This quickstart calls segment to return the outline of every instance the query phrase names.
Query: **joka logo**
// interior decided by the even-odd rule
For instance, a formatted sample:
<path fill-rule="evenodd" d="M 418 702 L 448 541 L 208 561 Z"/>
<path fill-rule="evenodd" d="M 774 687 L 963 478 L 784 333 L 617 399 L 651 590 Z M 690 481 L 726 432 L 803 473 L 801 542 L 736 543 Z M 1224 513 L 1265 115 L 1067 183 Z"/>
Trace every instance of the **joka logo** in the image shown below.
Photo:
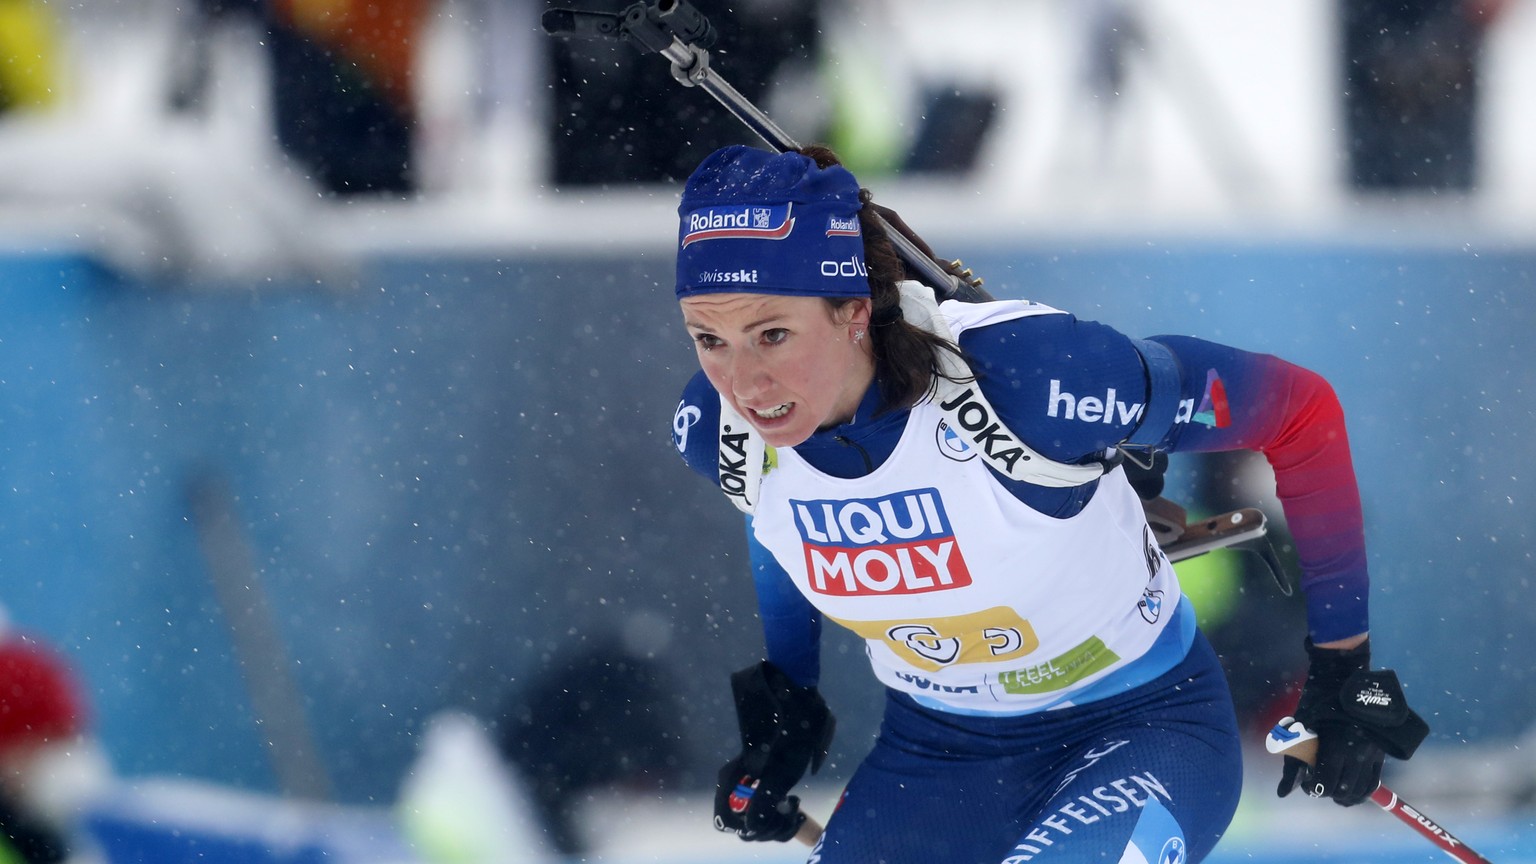
<path fill-rule="evenodd" d="M 936 488 L 924 488 L 871 499 L 833 500 L 790 500 L 796 526 L 803 540 L 810 589 L 820 594 L 841 596 L 911 594 L 954 589 L 970 585 L 972 581 Z"/>
<path fill-rule="evenodd" d="M 976 396 L 977 390 L 968 386 L 962 393 L 946 402 L 940 403 L 940 407 L 954 416 L 969 444 L 979 447 L 989 459 L 1002 461 L 1011 472 L 1019 459 L 1029 459 L 1017 440 L 1002 427 L 1001 423 L 993 419 L 988 405 Z"/>
<path fill-rule="evenodd" d="M 706 208 L 692 212 L 684 219 L 684 233 L 680 245 L 685 248 L 694 242 L 722 239 L 745 239 L 780 240 L 789 236 L 793 228 L 792 204 Z"/>
<path fill-rule="evenodd" d="M 748 470 L 747 461 L 748 457 L 747 446 L 750 433 L 746 431 L 739 431 L 730 425 L 724 425 L 719 437 L 718 458 L 718 483 L 727 496 L 745 499 L 748 492 L 747 484 Z"/>

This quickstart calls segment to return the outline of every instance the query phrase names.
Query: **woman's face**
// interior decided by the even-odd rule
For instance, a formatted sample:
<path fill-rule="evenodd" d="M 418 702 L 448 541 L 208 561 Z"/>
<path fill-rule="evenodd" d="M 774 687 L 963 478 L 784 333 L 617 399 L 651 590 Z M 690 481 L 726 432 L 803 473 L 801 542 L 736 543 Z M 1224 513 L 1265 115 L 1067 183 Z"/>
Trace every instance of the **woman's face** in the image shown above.
<path fill-rule="evenodd" d="M 739 293 L 718 293 L 692 296 L 680 301 L 685 323 L 696 348 L 700 364 L 711 383 L 762 436 L 769 446 L 795 446 L 819 429 L 851 420 L 874 375 L 874 361 L 867 334 L 871 301 L 863 298 L 834 311 L 821 298 Z"/>

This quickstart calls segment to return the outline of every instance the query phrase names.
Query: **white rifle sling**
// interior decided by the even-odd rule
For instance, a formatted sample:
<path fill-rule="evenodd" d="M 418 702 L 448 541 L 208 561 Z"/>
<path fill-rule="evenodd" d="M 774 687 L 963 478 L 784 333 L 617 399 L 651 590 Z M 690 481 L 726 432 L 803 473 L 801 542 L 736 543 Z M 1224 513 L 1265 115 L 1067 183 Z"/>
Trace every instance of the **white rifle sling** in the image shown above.
<path fill-rule="evenodd" d="M 1005 426 L 980 389 L 970 368 L 955 354 L 944 350 L 938 354 L 942 374 L 936 379 L 934 392 L 929 398 L 936 402 L 952 429 L 967 441 L 993 469 L 1013 480 L 1049 487 L 1069 487 L 1083 485 L 1097 480 L 1104 472 L 1103 464 L 1076 465 L 1054 461 L 1034 450 Z M 957 344 L 929 288 L 915 281 L 901 282 L 903 318 L 916 326 Z"/>
<path fill-rule="evenodd" d="M 719 398 L 720 412 L 717 461 L 718 482 L 721 489 L 738 509 L 749 515 L 753 513 L 759 497 L 759 490 L 764 470 L 766 447 L 764 440 L 734 409 L 722 394 Z"/>
<path fill-rule="evenodd" d="M 934 393 L 927 397 L 937 403 L 948 424 L 996 470 L 1011 479 L 1048 487 L 1069 487 L 1083 485 L 1099 479 L 1105 470 L 1102 464 L 1075 465 L 1054 461 L 1032 449 L 1004 425 L 976 383 L 972 371 L 959 356 L 945 350 L 938 355 L 943 374 L 936 380 Z M 738 509 L 750 515 L 754 512 L 765 465 L 766 443 L 721 395 L 718 458 L 718 478 L 721 489 Z M 941 315 L 931 289 L 913 280 L 901 283 L 903 318 L 916 326 L 954 343 L 952 333 Z"/>

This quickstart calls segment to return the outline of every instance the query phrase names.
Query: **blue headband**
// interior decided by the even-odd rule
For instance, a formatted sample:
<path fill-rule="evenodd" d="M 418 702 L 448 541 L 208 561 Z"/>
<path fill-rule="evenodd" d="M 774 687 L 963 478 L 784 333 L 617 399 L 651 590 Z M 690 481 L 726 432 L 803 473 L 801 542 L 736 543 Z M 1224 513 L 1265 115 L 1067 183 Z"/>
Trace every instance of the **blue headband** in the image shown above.
<path fill-rule="evenodd" d="M 820 169 L 812 159 L 797 153 L 773 153 L 736 144 L 717 151 L 705 159 L 689 178 L 682 193 L 676 275 L 676 293 L 679 298 L 700 294 L 730 292 L 829 297 L 870 296 L 858 215 L 861 205 L 857 180 L 842 166 Z"/>

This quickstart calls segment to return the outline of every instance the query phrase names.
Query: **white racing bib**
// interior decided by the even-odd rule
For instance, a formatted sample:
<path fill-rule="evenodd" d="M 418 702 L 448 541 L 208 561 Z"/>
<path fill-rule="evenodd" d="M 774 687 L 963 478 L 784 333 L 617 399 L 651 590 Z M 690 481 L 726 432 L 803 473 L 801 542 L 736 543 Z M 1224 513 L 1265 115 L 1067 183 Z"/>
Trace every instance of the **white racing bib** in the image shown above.
<path fill-rule="evenodd" d="M 753 531 L 803 593 L 823 614 L 863 636 L 875 675 L 882 683 L 944 708 L 975 713 L 1027 713 L 1063 704 L 1146 653 L 1170 621 L 1181 596 L 1177 580 L 1146 525 L 1140 501 L 1119 470 L 1104 476 L 1087 507 L 1067 520 L 1044 515 L 1009 494 L 932 400 L 913 408 L 901 439 L 888 460 L 866 477 L 842 480 L 814 470 L 789 447 L 777 450 L 777 466 L 760 481 Z"/>

